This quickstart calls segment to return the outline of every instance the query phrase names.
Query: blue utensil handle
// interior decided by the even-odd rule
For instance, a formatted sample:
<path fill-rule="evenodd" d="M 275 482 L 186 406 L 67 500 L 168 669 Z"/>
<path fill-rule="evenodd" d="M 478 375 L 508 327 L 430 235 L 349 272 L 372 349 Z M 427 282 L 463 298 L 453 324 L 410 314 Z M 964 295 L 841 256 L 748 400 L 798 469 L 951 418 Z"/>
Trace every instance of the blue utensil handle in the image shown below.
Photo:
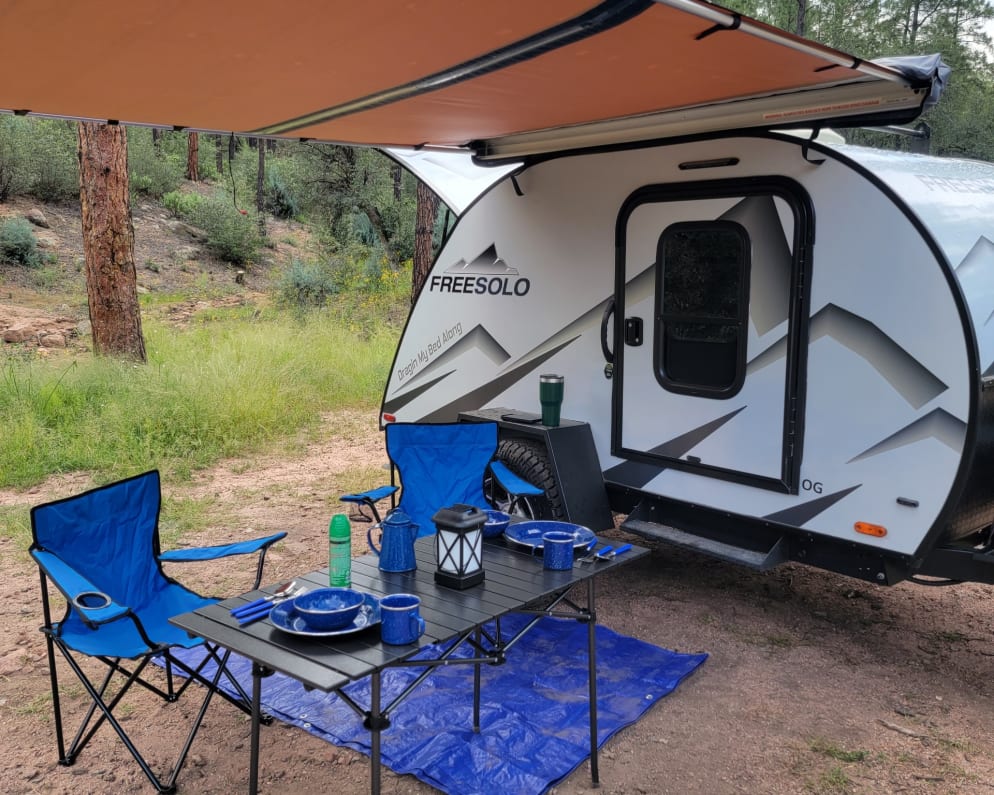
<path fill-rule="evenodd" d="M 602 558 L 608 556 L 611 552 L 614 546 L 607 546 L 602 549 L 596 553 L 596 557 L 600 557 Z"/>
<path fill-rule="evenodd" d="M 614 551 L 614 555 L 619 555 L 633 548 L 631 543 L 626 543 Z"/>
<path fill-rule="evenodd" d="M 236 617 L 240 626 L 246 626 L 246 625 L 265 618 L 269 616 L 272 610 L 272 606 L 267 604 L 259 608 L 254 612 L 246 613 Z"/>
<path fill-rule="evenodd" d="M 230 612 L 233 617 L 238 617 L 250 613 L 272 601 L 272 597 L 267 598 L 263 597 L 237 607 L 232 609 Z"/>

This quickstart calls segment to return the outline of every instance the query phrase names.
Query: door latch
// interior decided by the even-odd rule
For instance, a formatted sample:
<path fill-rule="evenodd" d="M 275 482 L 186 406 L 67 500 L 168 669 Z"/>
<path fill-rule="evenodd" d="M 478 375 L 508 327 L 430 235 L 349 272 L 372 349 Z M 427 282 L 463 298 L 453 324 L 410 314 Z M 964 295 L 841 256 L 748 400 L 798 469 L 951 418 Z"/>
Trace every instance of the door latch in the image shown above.
<path fill-rule="evenodd" d="M 642 318 L 637 317 L 625 318 L 624 332 L 625 344 L 634 347 L 642 345 L 643 341 L 643 323 Z"/>

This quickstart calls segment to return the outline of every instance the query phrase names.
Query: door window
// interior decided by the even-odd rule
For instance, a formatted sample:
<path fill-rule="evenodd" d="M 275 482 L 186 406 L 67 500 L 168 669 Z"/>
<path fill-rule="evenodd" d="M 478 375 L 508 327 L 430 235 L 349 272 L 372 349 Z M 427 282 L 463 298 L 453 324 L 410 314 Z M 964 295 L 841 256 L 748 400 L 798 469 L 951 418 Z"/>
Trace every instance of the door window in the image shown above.
<path fill-rule="evenodd" d="M 732 397 L 740 390 L 744 381 L 749 294 L 750 242 L 745 228 L 738 223 L 727 221 L 675 223 L 664 230 L 657 246 L 654 352 L 657 380 L 668 391 L 722 399 Z"/>

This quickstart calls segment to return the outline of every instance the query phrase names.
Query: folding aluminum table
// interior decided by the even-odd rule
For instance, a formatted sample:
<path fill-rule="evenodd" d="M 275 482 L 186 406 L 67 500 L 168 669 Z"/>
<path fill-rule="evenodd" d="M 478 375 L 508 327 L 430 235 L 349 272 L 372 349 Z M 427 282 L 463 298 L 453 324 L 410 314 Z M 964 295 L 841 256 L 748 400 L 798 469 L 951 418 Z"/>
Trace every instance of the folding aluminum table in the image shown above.
<path fill-rule="evenodd" d="M 390 713 L 439 665 L 474 664 L 474 731 L 479 731 L 481 672 L 482 664 L 499 664 L 527 631 L 544 616 L 571 618 L 588 623 L 588 655 L 590 766 L 592 782 L 598 785 L 595 577 L 647 554 L 649 550 L 636 545 L 619 557 L 581 565 L 578 561 L 571 571 L 545 571 L 540 558 L 521 546 L 512 547 L 502 540 L 487 540 L 483 549 L 484 583 L 461 591 L 440 586 L 433 581 L 436 564 L 433 535 L 416 541 L 417 570 L 405 573 L 382 573 L 373 554 L 353 560 L 352 587 L 380 598 L 392 593 L 411 593 L 419 596 L 427 630 L 418 643 L 405 646 L 383 645 L 376 626 L 350 635 L 309 638 L 281 631 L 267 619 L 240 628 L 229 610 L 273 590 L 274 586 L 172 618 L 171 622 L 192 634 L 216 643 L 252 661 L 253 680 L 249 792 L 253 795 L 258 791 L 261 680 L 277 671 L 300 681 L 306 687 L 335 693 L 362 718 L 371 735 L 371 793 L 379 795 L 381 774 L 380 751 L 381 732 L 390 726 Z M 381 673 L 392 666 L 425 668 L 410 685 L 388 704 L 381 704 Z M 370 703 L 362 706 L 342 691 L 343 686 L 369 675 L 370 679 Z M 514 635 L 502 632 L 500 618 L 509 613 L 525 613 L 534 616 Z M 295 579 L 313 588 L 328 585 L 327 568 Z M 428 645 L 453 641 L 436 658 L 409 659 Z M 463 646 L 471 649 L 470 657 L 453 657 L 454 650 Z M 585 597 L 573 599 L 573 590 Z M 484 629 L 492 621 L 496 628 Z"/>

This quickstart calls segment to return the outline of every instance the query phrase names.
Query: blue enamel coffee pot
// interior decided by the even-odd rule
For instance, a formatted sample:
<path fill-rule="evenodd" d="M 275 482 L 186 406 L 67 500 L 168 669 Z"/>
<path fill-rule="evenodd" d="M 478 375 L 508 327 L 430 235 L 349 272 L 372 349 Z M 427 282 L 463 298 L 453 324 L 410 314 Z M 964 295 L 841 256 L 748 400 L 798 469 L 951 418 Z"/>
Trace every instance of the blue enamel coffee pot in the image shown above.
<path fill-rule="evenodd" d="M 413 522 L 405 512 L 399 509 L 393 509 L 378 526 L 381 530 L 381 544 L 378 548 L 372 539 L 372 534 L 377 525 L 372 526 L 366 535 L 369 547 L 379 558 L 378 569 L 387 572 L 402 572 L 416 569 L 414 543 L 418 535 L 419 525 Z"/>

